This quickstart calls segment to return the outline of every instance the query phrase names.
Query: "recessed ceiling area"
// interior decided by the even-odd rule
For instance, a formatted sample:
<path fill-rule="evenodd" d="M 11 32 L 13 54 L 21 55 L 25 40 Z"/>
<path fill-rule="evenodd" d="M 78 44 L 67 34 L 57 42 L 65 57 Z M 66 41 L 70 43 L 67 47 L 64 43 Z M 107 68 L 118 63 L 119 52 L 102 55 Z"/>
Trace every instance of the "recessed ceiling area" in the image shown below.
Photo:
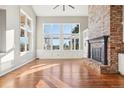
<path fill-rule="evenodd" d="M 65 5 L 65 11 L 63 11 L 63 5 L 61 5 L 55 9 L 52 9 L 57 5 L 33 5 L 32 7 L 34 10 L 37 16 L 88 16 L 88 6 L 86 5 L 71 5 L 75 7 L 75 9 L 73 9 L 69 7 L 67 6 L 69 5 Z"/>

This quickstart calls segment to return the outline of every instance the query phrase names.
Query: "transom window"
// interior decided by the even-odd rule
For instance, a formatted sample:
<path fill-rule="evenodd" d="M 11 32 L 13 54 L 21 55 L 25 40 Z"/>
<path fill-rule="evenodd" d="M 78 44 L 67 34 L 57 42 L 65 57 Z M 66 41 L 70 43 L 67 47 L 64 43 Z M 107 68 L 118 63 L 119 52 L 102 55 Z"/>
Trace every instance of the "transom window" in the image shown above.
<path fill-rule="evenodd" d="M 79 30 L 80 28 L 79 25 L 80 27 L 79 23 L 61 23 L 63 24 L 57 23 L 46 23 L 48 24 L 43 24 L 44 36 L 44 49 L 47 50 L 78 50 L 80 49 L 79 42 L 80 39 L 79 38 L 80 31 Z"/>
<path fill-rule="evenodd" d="M 21 55 L 25 54 L 26 52 L 30 51 L 32 46 L 31 45 L 32 41 L 31 43 L 32 39 L 32 20 L 21 8 L 20 13 L 20 49 Z"/>

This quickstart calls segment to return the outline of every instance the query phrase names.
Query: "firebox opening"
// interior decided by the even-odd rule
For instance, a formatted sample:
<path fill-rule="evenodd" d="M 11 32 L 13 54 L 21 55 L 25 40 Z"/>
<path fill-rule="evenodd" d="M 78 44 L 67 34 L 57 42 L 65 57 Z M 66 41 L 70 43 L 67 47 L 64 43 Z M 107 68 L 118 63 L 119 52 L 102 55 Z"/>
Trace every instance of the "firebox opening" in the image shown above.
<path fill-rule="evenodd" d="M 108 61 L 107 60 L 107 48 L 108 36 L 104 36 L 96 38 L 93 39 L 89 39 L 88 42 L 88 58 L 90 58 L 99 62 L 104 65 L 107 65 Z"/>

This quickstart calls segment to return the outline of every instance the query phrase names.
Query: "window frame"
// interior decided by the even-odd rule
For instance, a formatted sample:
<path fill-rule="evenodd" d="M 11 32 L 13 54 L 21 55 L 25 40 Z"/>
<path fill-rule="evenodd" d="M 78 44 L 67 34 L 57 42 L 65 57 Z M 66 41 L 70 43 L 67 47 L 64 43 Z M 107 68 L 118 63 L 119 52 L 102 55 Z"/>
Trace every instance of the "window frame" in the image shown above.
<path fill-rule="evenodd" d="M 20 44 L 19 42 L 20 46 L 19 44 L 20 48 L 20 56 L 24 56 L 23 55 L 32 51 L 33 35 L 33 19 L 22 9 L 20 9 L 19 16 L 19 38 Z M 28 41 L 29 42 L 24 44 L 25 47 L 23 52 L 21 52 L 21 42 L 20 38 L 23 37 L 22 35 L 21 37 L 21 29 L 24 30 L 24 34 L 24 38 L 27 38 Z M 21 18 L 20 18 L 22 14 L 25 16 L 25 23 L 23 27 L 21 24 Z M 28 19 L 30 22 L 30 27 L 28 24 Z M 30 34 L 28 37 L 28 32 Z M 29 45 L 29 50 L 28 48 Z"/>
<path fill-rule="evenodd" d="M 81 32 L 80 31 L 80 23 L 43 23 L 42 25 L 42 29 L 43 33 L 42 31 L 43 35 L 43 39 L 42 37 L 43 41 L 42 45 L 43 43 L 43 50 L 50 51 L 81 51 L 80 50 L 80 38 L 81 40 L 80 36 Z M 54 25 L 52 24 L 56 24 L 60 25 L 61 29 L 60 30 L 60 34 L 56 34 L 58 35 L 60 35 L 59 40 L 60 38 L 60 49 L 58 50 L 54 50 L 52 49 L 53 45 L 51 43 L 51 49 L 49 50 L 45 49 L 44 45 L 45 47 L 45 39 L 44 41 L 46 34 L 45 36 L 44 27 L 46 25 Z M 76 35 L 76 38 L 75 36 L 74 40 L 79 39 L 79 49 L 77 50 L 76 49 L 75 47 L 77 46 L 75 45 L 74 49 L 72 49 L 72 43 L 71 45 L 71 49 L 69 50 L 65 50 L 63 49 L 64 41 L 64 36 L 66 35 Z M 79 33 L 77 34 L 72 34 L 74 33 L 70 34 L 64 34 L 64 30 L 62 29 L 64 29 L 64 25 L 66 25 L 67 24 L 72 24 L 73 25 L 74 24 L 79 25 Z M 72 36 L 70 37 L 72 38 L 68 38 L 71 40 L 73 39 Z M 55 34 L 51 34 L 51 35 L 55 35 Z M 53 36 L 49 37 L 52 38 L 52 37 Z M 52 41 L 52 40 L 51 39 L 51 41 Z"/>

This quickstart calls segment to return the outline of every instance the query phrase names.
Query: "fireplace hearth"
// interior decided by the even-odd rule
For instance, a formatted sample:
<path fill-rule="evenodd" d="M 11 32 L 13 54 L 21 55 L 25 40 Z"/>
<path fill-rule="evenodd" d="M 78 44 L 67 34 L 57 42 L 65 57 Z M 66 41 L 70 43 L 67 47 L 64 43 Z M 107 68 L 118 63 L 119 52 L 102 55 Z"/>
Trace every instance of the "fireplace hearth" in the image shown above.
<path fill-rule="evenodd" d="M 107 50 L 108 36 L 104 36 L 96 38 L 92 39 L 89 39 L 88 42 L 88 58 L 90 58 L 99 62 L 104 65 L 107 65 L 108 61 L 107 60 Z"/>

